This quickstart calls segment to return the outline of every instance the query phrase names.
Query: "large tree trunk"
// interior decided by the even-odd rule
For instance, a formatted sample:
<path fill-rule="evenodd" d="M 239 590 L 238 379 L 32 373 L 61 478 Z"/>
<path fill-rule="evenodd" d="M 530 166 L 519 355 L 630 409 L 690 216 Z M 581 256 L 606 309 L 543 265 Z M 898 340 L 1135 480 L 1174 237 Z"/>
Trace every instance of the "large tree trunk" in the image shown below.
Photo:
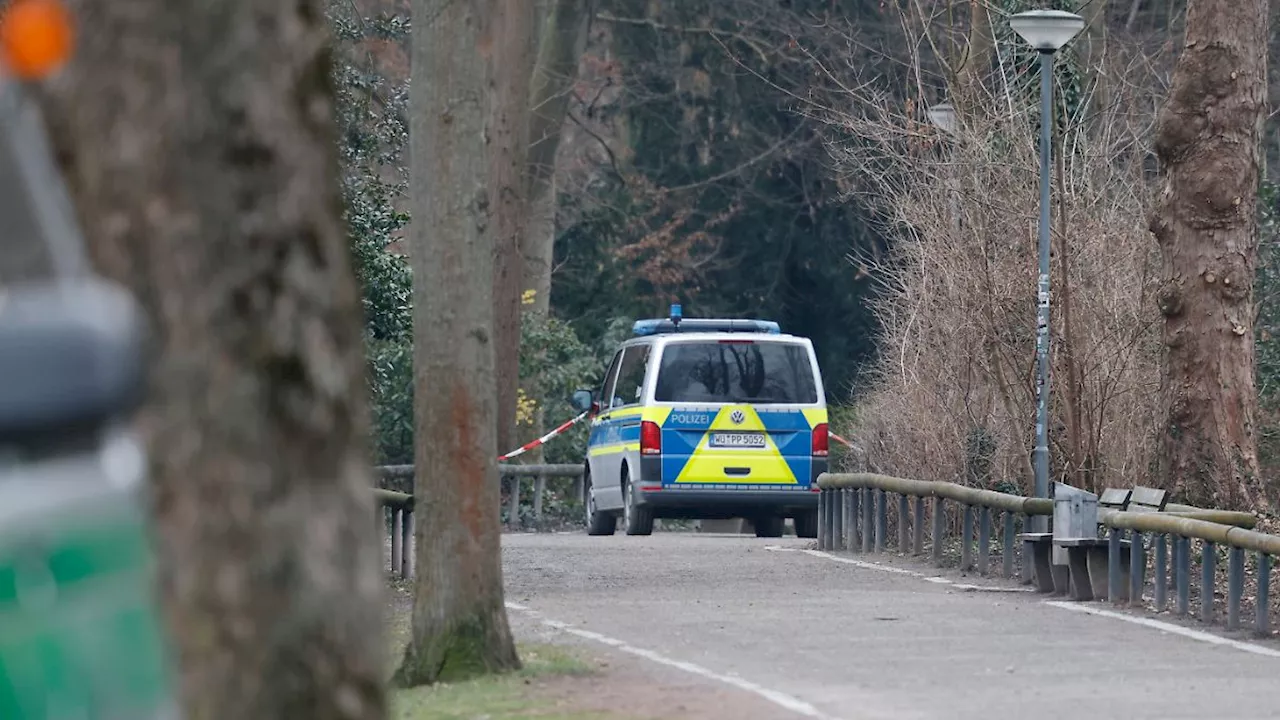
<path fill-rule="evenodd" d="M 529 113 L 531 75 L 534 57 L 535 4 L 529 0 L 488 0 L 493 43 L 485 52 L 489 69 L 490 193 L 495 209 L 493 213 L 494 247 L 494 340 L 497 398 L 497 452 L 506 452 L 514 448 L 517 395 L 519 375 L 520 322 L 523 269 L 521 244 L 529 218 L 527 167 L 530 140 Z"/>
<path fill-rule="evenodd" d="M 187 4 L 166 0 L 71 1 L 83 32 L 74 62 L 44 97 L 55 143 L 93 253 L 104 273 L 127 284 L 149 309 L 158 341 L 152 400 L 140 418 L 151 452 L 163 606 L 181 665 L 181 691 L 188 719 L 381 718 L 384 714 L 381 576 L 365 444 L 368 427 L 359 295 L 340 218 L 327 30 L 320 0 L 276 3 L 242 0 Z"/>
<path fill-rule="evenodd" d="M 412 43 L 411 151 L 413 220 L 409 235 L 414 284 L 416 562 L 417 577 L 411 639 L 396 680 L 407 686 L 449 680 L 519 667 L 504 607 L 500 550 L 499 490 L 495 455 L 494 314 L 494 205 L 490 196 L 487 119 L 487 52 L 492 48 L 490 3 L 483 0 L 414 0 L 413 16 L 423 20 L 415 26 Z"/>
<path fill-rule="evenodd" d="M 1255 429 L 1256 405 L 1252 301 L 1258 228 L 1256 214 L 1260 156 L 1259 147 L 1265 105 L 1268 4 L 1266 0 L 1190 0 L 1187 16 L 1185 45 L 1176 66 L 1168 99 L 1159 119 L 1156 147 L 1165 175 L 1165 186 L 1149 224 L 1162 249 L 1166 282 L 1158 299 L 1165 318 L 1167 420 L 1158 449 L 1160 478 L 1191 500 L 1238 508 L 1260 507 L 1265 501 L 1258 466 Z"/>

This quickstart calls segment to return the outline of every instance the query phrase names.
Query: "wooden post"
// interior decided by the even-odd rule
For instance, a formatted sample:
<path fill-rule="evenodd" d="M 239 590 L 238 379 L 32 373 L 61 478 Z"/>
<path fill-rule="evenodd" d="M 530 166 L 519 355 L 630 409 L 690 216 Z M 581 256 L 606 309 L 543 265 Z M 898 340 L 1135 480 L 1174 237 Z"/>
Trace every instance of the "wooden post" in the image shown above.
<path fill-rule="evenodd" d="M 393 507 L 391 511 L 391 571 L 393 575 L 400 574 L 403 563 L 403 533 L 402 529 L 404 512 L 403 508 Z"/>
<path fill-rule="evenodd" d="M 546 485 L 546 475 L 539 473 L 535 479 L 534 502 L 534 516 L 536 521 L 541 521 L 543 514 L 543 497 L 545 493 Z"/>
<path fill-rule="evenodd" d="M 402 530 L 403 539 L 402 543 L 403 551 L 402 563 L 400 569 L 401 576 L 406 580 L 414 580 L 416 563 L 414 528 L 414 514 L 411 508 L 403 511 Z"/>
<path fill-rule="evenodd" d="M 509 511 L 508 524 L 509 528 L 514 529 L 518 528 L 520 524 L 519 515 L 519 500 L 521 480 L 519 476 L 514 475 L 509 477 L 511 493 L 509 500 Z"/>

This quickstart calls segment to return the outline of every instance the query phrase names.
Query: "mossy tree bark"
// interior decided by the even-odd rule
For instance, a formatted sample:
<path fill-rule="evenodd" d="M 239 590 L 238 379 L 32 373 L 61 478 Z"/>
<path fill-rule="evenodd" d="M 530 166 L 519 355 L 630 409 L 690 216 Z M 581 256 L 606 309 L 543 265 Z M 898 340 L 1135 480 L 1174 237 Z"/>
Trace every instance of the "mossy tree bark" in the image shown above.
<path fill-rule="evenodd" d="M 493 3 L 485 0 L 415 0 L 412 48 L 413 89 L 411 114 L 412 224 L 409 234 L 414 278 L 416 581 L 411 640 L 395 678 L 406 687 L 519 668 L 504 606 L 500 549 L 499 484 L 496 463 L 496 412 L 494 328 L 495 204 L 491 198 L 488 64 L 495 45 Z"/>
<path fill-rule="evenodd" d="M 190 4 L 165 0 L 70 1 L 82 31 L 73 63 L 42 93 L 51 133 L 95 261 L 104 273 L 128 285 L 149 310 L 158 342 L 151 401 L 139 418 L 151 455 L 163 608 L 178 657 L 185 717 L 195 720 L 374 719 L 385 716 L 380 556 L 371 500 L 361 306 L 340 211 L 327 27 L 320 0 L 277 3 L 242 0 Z"/>
<path fill-rule="evenodd" d="M 1260 139 L 1266 104 L 1268 0 L 1191 0 L 1188 6 L 1185 44 L 1177 61 L 1170 92 L 1159 119 L 1156 147 L 1164 175 L 1164 188 L 1149 223 L 1162 250 L 1165 280 L 1159 299 L 1168 358 L 1164 388 L 1168 414 L 1158 449 L 1159 480 L 1170 484 L 1188 501 L 1230 508 L 1259 508 L 1266 504 L 1257 458 L 1253 286 L 1258 235 L 1256 212 L 1260 162 Z"/>

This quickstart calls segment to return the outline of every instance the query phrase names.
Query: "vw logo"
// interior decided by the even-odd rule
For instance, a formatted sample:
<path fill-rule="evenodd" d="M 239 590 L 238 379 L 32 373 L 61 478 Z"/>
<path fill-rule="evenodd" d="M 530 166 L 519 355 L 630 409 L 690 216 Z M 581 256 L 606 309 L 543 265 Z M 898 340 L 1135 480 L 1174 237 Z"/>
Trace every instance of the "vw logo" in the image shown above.
<path fill-rule="evenodd" d="M 740 410 L 736 410 L 731 413 L 730 420 L 736 425 L 742 424 L 745 420 L 745 414 Z"/>

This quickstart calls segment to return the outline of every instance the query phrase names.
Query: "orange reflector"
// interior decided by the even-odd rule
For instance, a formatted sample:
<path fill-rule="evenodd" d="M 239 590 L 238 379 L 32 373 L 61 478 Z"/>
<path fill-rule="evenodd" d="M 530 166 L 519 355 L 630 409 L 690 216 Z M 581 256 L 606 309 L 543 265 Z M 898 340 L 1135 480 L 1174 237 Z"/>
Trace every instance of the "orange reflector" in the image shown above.
<path fill-rule="evenodd" d="M 47 75 L 58 69 L 71 55 L 73 38 L 71 15 L 58 0 L 12 0 L 6 9 L 0 12 L 0 60 L 6 73 L 25 80 L 36 79 Z"/>

